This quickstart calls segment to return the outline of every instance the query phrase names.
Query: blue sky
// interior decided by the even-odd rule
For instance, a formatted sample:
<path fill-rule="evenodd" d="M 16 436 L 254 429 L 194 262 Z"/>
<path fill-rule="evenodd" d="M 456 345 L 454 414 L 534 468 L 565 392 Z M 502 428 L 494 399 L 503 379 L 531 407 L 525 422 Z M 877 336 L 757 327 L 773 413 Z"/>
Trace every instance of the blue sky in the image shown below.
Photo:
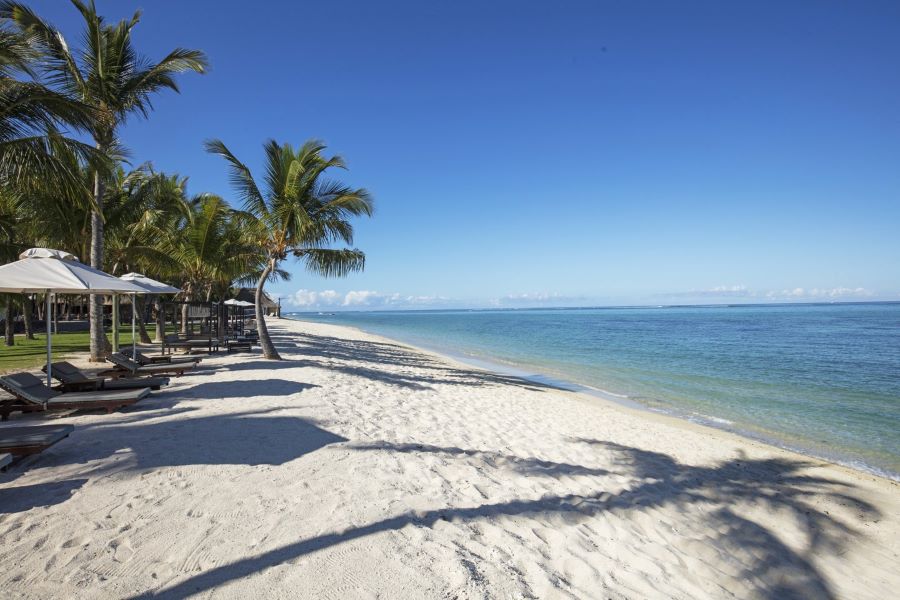
<path fill-rule="evenodd" d="M 223 161 L 202 151 L 202 140 L 218 136 L 247 164 L 259 171 L 263 143 L 268 137 L 297 144 L 316 136 L 349 162 L 344 181 L 370 189 L 376 200 L 376 217 L 358 224 L 356 245 L 368 253 L 366 272 L 328 281 L 288 264 L 294 278 L 271 288 L 299 308 L 344 308 L 699 303 L 753 301 L 900 299 L 900 2 L 883 2 L 443 2 L 139 2 L 105 0 L 97 7 L 112 20 L 146 9 L 135 34 L 137 46 L 154 59 L 176 46 L 200 48 L 210 56 L 210 74 L 182 77 L 182 94 L 162 94 L 150 121 L 131 121 L 122 134 L 136 164 L 150 159 L 158 169 L 190 176 L 190 192 L 208 191 L 231 197 Z M 77 44 L 79 32 L 75 9 L 62 0 L 42 0 L 31 4 Z"/>

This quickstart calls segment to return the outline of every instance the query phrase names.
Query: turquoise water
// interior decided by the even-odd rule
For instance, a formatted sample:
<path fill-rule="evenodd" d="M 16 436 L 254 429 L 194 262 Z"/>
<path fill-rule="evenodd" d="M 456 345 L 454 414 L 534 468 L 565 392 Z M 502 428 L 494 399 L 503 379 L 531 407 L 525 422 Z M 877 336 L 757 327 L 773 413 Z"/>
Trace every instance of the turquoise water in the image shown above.
<path fill-rule="evenodd" d="M 519 310 L 377 312 L 345 312 L 326 315 L 299 312 L 294 318 L 348 325 L 424 347 L 586 386 L 614 398 L 624 398 L 650 409 L 678 415 L 819 456 L 900 479 L 900 304 L 873 303 L 865 304 Z"/>

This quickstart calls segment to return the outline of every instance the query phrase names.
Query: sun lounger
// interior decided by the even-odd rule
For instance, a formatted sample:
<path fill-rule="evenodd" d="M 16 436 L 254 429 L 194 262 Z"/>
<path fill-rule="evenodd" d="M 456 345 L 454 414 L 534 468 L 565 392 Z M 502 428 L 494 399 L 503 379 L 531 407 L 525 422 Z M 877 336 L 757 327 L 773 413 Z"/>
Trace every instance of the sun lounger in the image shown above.
<path fill-rule="evenodd" d="M 219 342 L 218 338 L 210 336 L 181 338 L 183 337 L 177 336 L 167 336 L 163 343 L 162 352 L 166 353 L 167 348 L 171 353 L 176 348 L 184 349 L 187 353 L 197 349 L 204 349 L 208 354 L 219 350 Z"/>
<path fill-rule="evenodd" d="M 50 425 L 52 426 L 0 427 L 0 452 L 8 453 L 14 456 L 21 456 L 39 453 L 68 436 L 75 428 L 70 425 Z"/>
<path fill-rule="evenodd" d="M 61 383 L 60 389 L 65 392 L 96 390 L 112 390 L 135 389 L 147 387 L 156 390 L 169 383 L 169 377 L 152 377 L 129 379 L 110 379 L 102 377 L 91 377 L 67 361 L 61 361 L 52 364 L 51 375 Z M 46 373 L 46 366 L 42 368 Z"/>
<path fill-rule="evenodd" d="M 98 374 L 102 376 L 109 376 L 114 378 L 123 377 L 137 377 L 151 375 L 173 374 L 178 376 L 183 375 L 185 371 L 191 370 L 197 365 L 193 364 L 164 364 L 143 366 L 128 357 L 122 353 L 114 353 L 106 357 L 108 361 L 114 364 L 116 368 L 103 371 Z"/>
<path fill-rule="evenodd" d="M 233 336 L 225 340 L 226 349 L 229 353 L 234 351 L 241 350 L 252 351 L 253 345 L 257 344 L 259 340 L 243 336 Z"/>
<path fill-rule="evenodd" d="M 28 412 L 47 410 L 80 410 L 103 409 L 109 413 L 122 407 L 131 405 L 150 394 L 150 388 L 110 391 L 94 391 L 63 393 L 47 388 L 40 379 L 29 373 L 19 373 L 0 377 L 0 387 L 14 396 L 14 400 L 0 401 L 0 419 L 7 420 L 10 413 L 15 411 Z"/>
<path fill-rule="evenodd" d="M 174 356 L 170 354 L 164 355 L 146 355 L 139 351 L 135 353 L 137 362 L 142 366 L 148 366 L 156 364 L 182 364 L 195 365 L 202 361 L 202 356 Z"/>
<path fill-rule="evenodd" d="M 11 463 L 13 459 L 13 455 L 9 453 L 0 454 L 0 469 L 4 469 Z"/>

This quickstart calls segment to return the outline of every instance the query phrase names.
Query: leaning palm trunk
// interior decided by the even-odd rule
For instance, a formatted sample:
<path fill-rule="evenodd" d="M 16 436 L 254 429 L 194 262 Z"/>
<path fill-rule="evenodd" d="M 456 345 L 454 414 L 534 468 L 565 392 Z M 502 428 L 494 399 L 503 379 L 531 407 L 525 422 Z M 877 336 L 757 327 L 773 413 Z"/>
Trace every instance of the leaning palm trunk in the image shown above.
<path fill-rule="evenodd" d="M 255 309 L 258 335 L 264 358 L 274 360 L 281 360 L 280 356 L 273 344 L 269 335 L 262 307 L 263 289 L 265 282 L 275 268 L 275 259 L 269 259 L 262 273 L 257 285 L 255 293 Z"/>
<path fill-rule="evenodd" d="M 96 172 L 94 176 L 94 196 L 95 206 L 91 216 L 91 242 L 90 265 L 96 269 L 103 269 L 103 223 L 102 214 L 104 190 L 105 186 L 100 173 Z M 102 362 L 108 350 L 108 342 L 103 329 L 103 297 L 98 295 L 89 295 L 90 339 L 90 361 L 95 362 Z M 102 149 L 98 143 L 98 150 Z"/>

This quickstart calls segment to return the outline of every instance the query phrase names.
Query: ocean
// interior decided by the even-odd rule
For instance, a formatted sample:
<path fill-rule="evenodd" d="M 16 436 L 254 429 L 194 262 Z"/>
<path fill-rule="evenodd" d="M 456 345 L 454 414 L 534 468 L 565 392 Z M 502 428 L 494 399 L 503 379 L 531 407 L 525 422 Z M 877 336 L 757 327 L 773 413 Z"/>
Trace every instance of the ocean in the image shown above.
<path fill-rule="evenodd" d="M 581 389 L 614 400 L 673 415 L 900 480 L 900 303 L 858 303 L 850 304 L 820 304 L 513 310 L 394 311 L 373 312 L 295 313 L 288 316 L 299 319 L 347 325 L 443 353 L 484 366 Z"/>

